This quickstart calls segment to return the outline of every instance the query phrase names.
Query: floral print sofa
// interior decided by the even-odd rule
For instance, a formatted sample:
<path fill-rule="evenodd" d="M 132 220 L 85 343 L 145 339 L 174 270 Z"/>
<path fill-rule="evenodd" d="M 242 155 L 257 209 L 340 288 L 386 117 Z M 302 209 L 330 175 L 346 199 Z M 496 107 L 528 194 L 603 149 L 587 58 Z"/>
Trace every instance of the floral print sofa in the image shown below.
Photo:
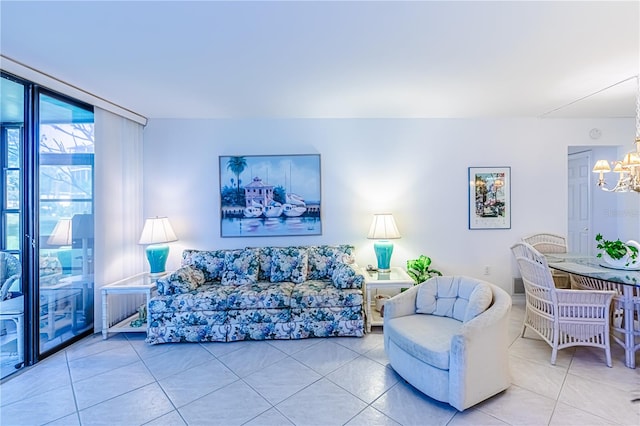
<path fill-rule="evenodd" d="M 157 282 L 158 294 L 151 299 L 148 306 L 148 329 L 147 342 L 151 344 L 174 342 L 230 341 L 274 339 L 298 339 L 311 337 L 350 336 L 362 337 L 364 333 L 363 286 L 364 278 L 355 267 L 352 255 L 353 247 L 349 245 L 245 248 L 238 250 L 184 250 L 181 268 Z"/>

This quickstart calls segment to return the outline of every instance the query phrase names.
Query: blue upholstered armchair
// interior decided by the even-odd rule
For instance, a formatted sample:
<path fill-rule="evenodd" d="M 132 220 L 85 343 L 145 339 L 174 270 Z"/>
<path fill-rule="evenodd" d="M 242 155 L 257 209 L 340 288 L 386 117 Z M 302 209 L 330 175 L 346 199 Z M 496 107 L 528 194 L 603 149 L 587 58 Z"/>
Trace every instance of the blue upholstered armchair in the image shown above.
<path fill-rule="evenodd" d="M 425 394 L 439 401 L 445 402 L 461 411 L 478 403 L 508 388 L 510 384 L 508 360 L 508 327 L 511 298 L 505 291 L 490 283 L 468 277 L 446 276 L 432 278 L 386 301 L 384 307 L 384 338 L 385 350 L 392 368 L 409 383 Z"/>

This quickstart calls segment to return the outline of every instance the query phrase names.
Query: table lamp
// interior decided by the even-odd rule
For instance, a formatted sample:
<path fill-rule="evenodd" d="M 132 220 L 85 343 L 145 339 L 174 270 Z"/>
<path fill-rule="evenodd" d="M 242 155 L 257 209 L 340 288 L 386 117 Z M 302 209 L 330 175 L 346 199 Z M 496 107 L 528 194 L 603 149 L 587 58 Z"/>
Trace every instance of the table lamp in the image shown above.
<path fill-rule="evenodd" d="M 392 214 L 388 213 L 382 214 L 374 214 L 374 217 L 367 238 L 378 240 L 374 244 L 374 248 L 377 260 L 377 267 L 379 272 L 390 272 L 390 261 L 393 250 L 393 243 L 387 240 L 392 239 L 397 239 L 401 237 Z"/>
<path fill-rule="evenodd" d="M 150 265 L 150 273 L 154 275 L 165 273 L 165 267 L 169 252 L 169 247 L 166 243 L 178 240 L 173 230 L 167 217 L 147 218 L 139 241 L 140 245 L 147 245 L 146 251 L 146 255 Z"/>

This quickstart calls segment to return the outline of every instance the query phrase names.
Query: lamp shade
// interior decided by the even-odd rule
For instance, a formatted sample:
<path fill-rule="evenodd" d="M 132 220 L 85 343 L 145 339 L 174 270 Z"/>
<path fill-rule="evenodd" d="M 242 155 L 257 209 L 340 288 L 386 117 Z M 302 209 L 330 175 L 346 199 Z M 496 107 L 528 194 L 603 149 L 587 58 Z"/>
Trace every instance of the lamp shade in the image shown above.
<path fill-rule="evenodd" d="M 138 244 L 161 244 L 178 240 L 167 217 L 146 218 L 145 224 Z"/>
<path fill-rule="evenodd" d="M 54 228 L 52 233 L 47 240 L 47 244 L 55 246 L 64 246 L 71 245 L 72 241 L 72 220 L 67 218 L 63 219 L 59 219 Z"/>
<path fill-rule="evenodd" d="M 367 238 L 372 239 L 380 239 L 384 240 L 401 238 L 401 237 L 392 214 L 388 213 L 384 213 L 382 214 L 374 214 L 374 216 Z"/>
<path fill-rule="evenodd" d="M 594 166 L 593 170 L 591 171 L 596 172 L 602 172 L 606 173 L 611 171 L 611 169 L 609 163 L 605 160 L 598 160 Z"/>

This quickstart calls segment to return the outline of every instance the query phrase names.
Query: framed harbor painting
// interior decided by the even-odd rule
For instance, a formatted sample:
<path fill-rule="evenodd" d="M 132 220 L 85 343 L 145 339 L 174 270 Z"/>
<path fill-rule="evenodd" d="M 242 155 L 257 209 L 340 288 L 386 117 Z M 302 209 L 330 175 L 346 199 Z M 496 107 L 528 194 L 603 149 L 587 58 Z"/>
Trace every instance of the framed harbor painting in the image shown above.
<path fill-rule="evenodd" d="M 469 167 L 469 229 L 511 229 L 511 201 L 510 197 L 511 187 L 510 167 Z"/>
<path fill-rule="evenodd" d="M 321 163 L 319 154 L 307 155 L 265 155 L 219 156 L 221 215 L 221 237 L 295 236 L 314 235 L 322 235 L 321 208 Z"/>

